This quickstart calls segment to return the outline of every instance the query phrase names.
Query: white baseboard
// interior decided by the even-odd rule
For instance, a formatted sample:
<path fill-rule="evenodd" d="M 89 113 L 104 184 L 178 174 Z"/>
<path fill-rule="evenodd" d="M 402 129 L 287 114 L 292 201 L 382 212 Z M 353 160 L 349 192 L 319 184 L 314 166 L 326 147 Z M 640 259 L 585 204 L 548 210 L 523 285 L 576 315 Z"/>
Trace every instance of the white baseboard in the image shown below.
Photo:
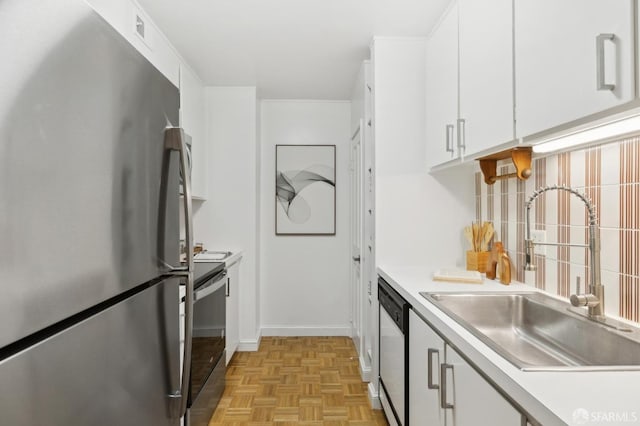
<path fill-rule="evenodd" d="M 285 337 L 304 336 L 340 336 L 351 337 L 351 331 L 350 327 L 262 327 L 261 331 L 263 336 L 281 336 Z"/>
<path fill-rule="evenodd" d="M 367 388 L 368 388 L 368 395 L 372 408 L 378 410 L 382 409 L 382 407 L 379 396 L 378 391 L 374 382 L 375 381 L 370 381 Z"/>
<path fill-rule="evenodd" d="M 361 356 L 359 360 L 360 372 L 362 381 L 365 382 L 370 382 L 371 372 L 371 368 L 370 366 L 366 367 L 365 364 L 364 358 Z"/>
<path fill-rule="evenodd" d="M 242 352 L 253 352 L 258 351 L 261 342 L 262 334 L 261 330 L 259 330 L 256 339 L 248 339 L 240 340 L 239 345 L 238 343 L 237 351 Z"/>

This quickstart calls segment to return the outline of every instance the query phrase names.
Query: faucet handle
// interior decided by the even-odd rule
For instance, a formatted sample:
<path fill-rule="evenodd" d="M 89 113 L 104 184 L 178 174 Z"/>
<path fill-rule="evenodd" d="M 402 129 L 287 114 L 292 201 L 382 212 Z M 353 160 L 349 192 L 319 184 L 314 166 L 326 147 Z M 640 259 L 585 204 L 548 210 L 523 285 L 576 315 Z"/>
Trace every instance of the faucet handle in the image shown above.
<path fill-rule="evenodd" d="M 597 306 L 600 302 L 599 298 L 592 294 L 580 294 L 580 276 L 576 276 L 576 293 L 570 296 L 570 301 L 572 305 L 576 307 L 585 306 L 592 307 Z"/>

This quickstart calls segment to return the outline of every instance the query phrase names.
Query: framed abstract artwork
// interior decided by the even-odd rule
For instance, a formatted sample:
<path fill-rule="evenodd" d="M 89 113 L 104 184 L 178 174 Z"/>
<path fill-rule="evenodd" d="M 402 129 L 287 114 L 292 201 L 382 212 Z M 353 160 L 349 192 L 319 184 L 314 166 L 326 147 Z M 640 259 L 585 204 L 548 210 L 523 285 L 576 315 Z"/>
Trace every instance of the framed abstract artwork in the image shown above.
<path fill-rule="evenodd" d="M 336 145 L 276 145 L 276 184 L 275 221 L 276 235 L 336 235 L 336 169 Z"/>

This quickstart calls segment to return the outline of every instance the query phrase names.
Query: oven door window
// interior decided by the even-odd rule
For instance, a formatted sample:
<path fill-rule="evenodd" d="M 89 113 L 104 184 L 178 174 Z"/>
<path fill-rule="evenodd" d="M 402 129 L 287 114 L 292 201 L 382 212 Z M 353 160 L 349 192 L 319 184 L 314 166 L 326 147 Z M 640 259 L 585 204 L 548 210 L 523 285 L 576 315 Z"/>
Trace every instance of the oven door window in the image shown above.
<path fill-rule="evenodd" d="M 211 280 L 196 289 L 196 300 L 194 304 L 192 351 L 191 384 L 191 401 L 195 401 L 200 391 L 217 363 L 223 355 L 226 344 L 225 339 L 226 315 L 226 299 L 225 288 L 226 280 L 222 279 L 217 281 Z M 199 293 L 207 295 L 199 297 Z"/>

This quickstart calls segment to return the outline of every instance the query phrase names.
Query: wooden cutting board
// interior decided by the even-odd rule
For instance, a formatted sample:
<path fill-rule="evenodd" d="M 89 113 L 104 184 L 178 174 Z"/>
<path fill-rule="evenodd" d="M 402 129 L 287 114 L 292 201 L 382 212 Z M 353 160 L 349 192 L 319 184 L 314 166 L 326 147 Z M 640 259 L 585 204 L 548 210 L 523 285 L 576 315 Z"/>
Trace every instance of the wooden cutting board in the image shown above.
<path fill-rule="evenodd" d="M 464 283 L 483 284 L 483 278 L 481 273 L 477 271 L 470 271 L 459 269 L 442 269 L 435 272 L 433 277 L 434 281 L 440 281 L 458 283 Z"/>

